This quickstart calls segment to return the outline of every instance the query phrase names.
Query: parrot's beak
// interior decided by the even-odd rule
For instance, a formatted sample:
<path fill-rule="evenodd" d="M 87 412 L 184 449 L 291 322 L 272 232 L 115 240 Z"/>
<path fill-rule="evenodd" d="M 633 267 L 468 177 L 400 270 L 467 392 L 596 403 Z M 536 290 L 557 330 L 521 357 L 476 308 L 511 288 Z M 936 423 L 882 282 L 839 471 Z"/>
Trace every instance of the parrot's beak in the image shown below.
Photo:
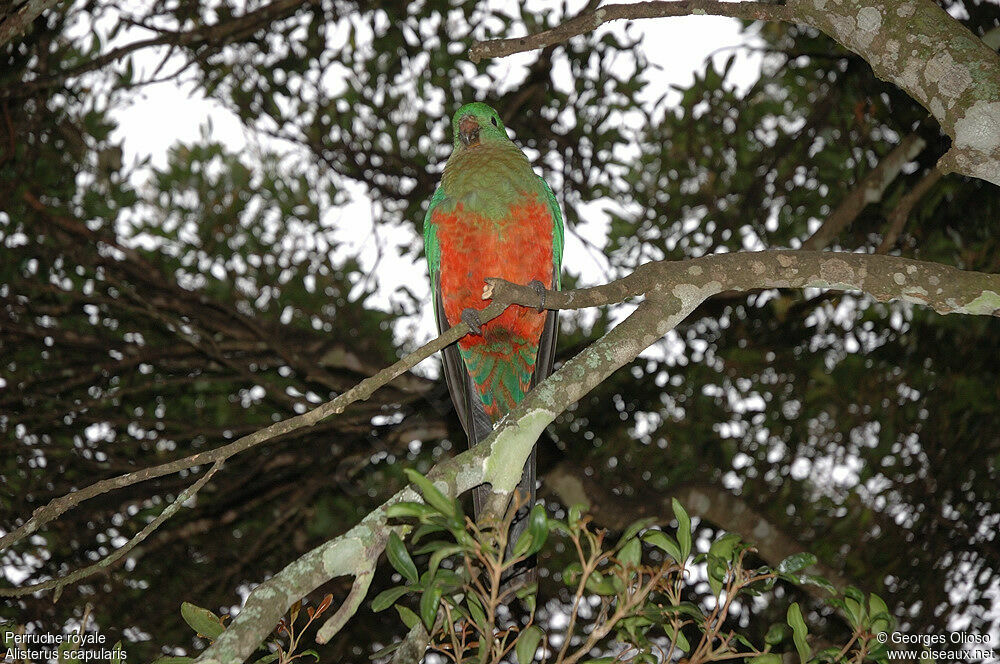
<path fill-rule="evenodd" d="M 459 138 L 465 146 L 469 146 L 479 144 L 479 135 L 480 127 L 474 116 L 470 115 L 464 115 L 459 122 Z"/>

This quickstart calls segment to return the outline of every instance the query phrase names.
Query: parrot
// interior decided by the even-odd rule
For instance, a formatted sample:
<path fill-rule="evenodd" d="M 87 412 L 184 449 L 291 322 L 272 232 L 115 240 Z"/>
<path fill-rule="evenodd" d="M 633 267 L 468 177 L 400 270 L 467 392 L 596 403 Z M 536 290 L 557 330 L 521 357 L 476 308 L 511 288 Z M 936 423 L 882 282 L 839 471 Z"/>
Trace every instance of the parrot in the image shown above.
<path fill-rule="evenodd" d="M 453 149 L 425 215 L 424 236 L 436 325 L 439 333 L 463 321 L 468 323 L 472 332 L 443 350 L 443 371 L 449 393 L 471 448 L 488 437 L 497 422 L 523 400 L 527 392 L 552 373 L 558 327 L 558 312 L 544 310 L 544 291 L 559 289 L 564 240 L 562 214 L 557 199 L 545 180 L 534 172 L 527 156 L 509 137 L 499 114 L 484 102 L 461 105 L 452 118 Z M 482 297 L 486 276 L 530 286 L 541 296 L 539 308 L 512 305 L 499 317 L 482 324 L 477 313 L 491 303 Z M 516 490 L 526 502 L 517 512 L 508 532 L 505 556 L 509 558 L 519 535 L 525 531 L 536 494 L 536 453 L 533 447 Z M 508 575 L 507 587 L 528 585 L 538 577 L 531 560 Z M 478 487 L 472 494 L 477 521 L 490 493 L 486 487 Z"/>

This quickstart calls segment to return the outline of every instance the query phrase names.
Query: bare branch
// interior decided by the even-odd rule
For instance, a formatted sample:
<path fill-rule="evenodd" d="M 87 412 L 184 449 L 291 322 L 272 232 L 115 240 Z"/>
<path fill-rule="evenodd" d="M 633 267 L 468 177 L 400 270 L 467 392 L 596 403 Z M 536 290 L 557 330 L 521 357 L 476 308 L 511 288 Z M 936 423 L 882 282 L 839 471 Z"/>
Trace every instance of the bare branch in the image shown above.
<path fill-rule="evenodd" d="M 219 460 L 200 478 L 188 488 L 181 492 L 174 501 L 163 510 L 160 514 L 124 545 L 96 563 L 58 578 L 19 588 L 0 588 L 0 596 L 13 597 L 22 596 L 49 589 L 56 589 L 55 602 L 63 587 L 88 576 L 108 568 L 119 560 L 137 545 L 144 540 L 164 522 L 179 510 L 183 503 L 195 496 L 200 490 L 222 466 L 223 462 Z"/>
<path fill-rule="evenodd" d="M 199 453 L 171 462 L 97 482 L 87 487 L 56 499 L 36 510 L 28 520 L 16 529 L 0 538 L 0 551 L 38 530 L 40 526 L 53 520 L 77 505 L 95 496 L 151 479 L 175 473 L 195 466 L 225 460 L 241 452 L 296 430 L 313 425 L 332 415 L 342 413 L 347 406 L 357 401 L 366 399 L 376 390 L 410 369 L 421 361 L 454 342 L 469 332 L 467 324 L 461 323 L 379 373 L 364 380 L 334 399 L 304 414 L 281 421 L 243 437 L 227 445 L 208 451 Z M 495 303 L 479 314 L 484 323 L 498 316 L 505 307 Z"/>
<path fill-rule="evenodd" d="M 157 36 L 130 42 L 66 70 L 56 72 L 49 76 L 26 82 L 9 90 L 6 96 L 18 96 L 61 83 L 66 80 L 109 65 L 143 49 L 160 46 L 196 48 L 206 45 L 217 48 L 250 36 L 273 22 L 293 13 L 303 6 L 316 4 L 318 0 L 277 0 L 239 16 L 184 32 L 177 32 L 160 30 Z M 49 6 L 54 4 L 53 0 L 32 0 L 27 4 Z M 0 25 L 0 43 L 5 42 L 3 29 L 7 26 L 5 22 Z"/>
<path fill-rule="evenodd" d="M 944 174 L 939 168 L 933 168 L 913 187 L 913 189 L 902 197 L 888 217 L 889 227 L 882 241 L 876 250 L 877 254 L 885 254 L 894 247 L 907 221 L 913 207 Z"/>
<path fill-rule="evenodd" d="M 846 228 L 852 224 L 857 217 L 868 204 L 880 201 L 886 189 L 896 178 L 905 164 L 913 160 L 926 146 L 926 142 L 915 134 L 909 134 L 901 140 L 899 144 L 868 173 L 841 202 L 834 212 L 830 214 L 821 226 L 802 245 L 803 250 L 817 250 L 827 246 Z"/>
<path fill-rule="evenodd" d="M 498 58 L 559 43 L 594 30 L 604 24 L 615 20 L 657 18 L 698 14 L 710 14 L 731 16 L 748 20 L 792 20 L 792 14 L 784 5 L 762 2 L 720 2 L 716 0 L 677 0 L 673 1 L 649 1 L 630 4 L 611 4 L 574 18 L 554 28 L 523 37 L 506 39 L 498 39 L 474 43 L 469 50 L 469 59 L 476 64 L 483 58 Z"/>

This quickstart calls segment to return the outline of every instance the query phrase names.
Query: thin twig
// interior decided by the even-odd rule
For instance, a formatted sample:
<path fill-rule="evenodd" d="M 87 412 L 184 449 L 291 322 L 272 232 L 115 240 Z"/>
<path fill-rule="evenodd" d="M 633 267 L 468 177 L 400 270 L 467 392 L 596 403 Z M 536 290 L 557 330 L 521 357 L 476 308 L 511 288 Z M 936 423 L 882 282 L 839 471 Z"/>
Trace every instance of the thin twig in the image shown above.
<path fill-rule="evenodd" d="M 802 245 L 803 250 L 818 250 L 827 246 L 846 228 L 851 225 L 868 204 L 880 201 L 886 189 L 896 178 L 905 164 L 913 160 L 926 146 L 926 141 L 915 134 L 909 134 L 902 139 L 899 144 L 870 171 L 861 180 L 841 202 L 818 229 Z"/>
<path fill-rule="evenodd" d="M 69 584 L 95 573 L 108 568 L 119 560 L 137 545 L 144 540 L 165 521 L 178 511 L 185 502 L 194 496 L 223 465 L 221 458 L 200 478 L 188 488 L 181 492 L 175 500 L 169 505 L 153 520 L 123 546 L 117 549 L 111 554 L 94 564 L 77 570 L 64 576 L 35 584 L 16 588 L 0 588 L 0 596 L 13 597 L 21 596 L 48 589 L 60 589 Z"/>
<path fill-rule="evenodd" d="M 681 0 L 677 1 L 650 1 L 631 4 L 611 4 L 571 19 L 551 29 L 523 37 L 491 40 L 473 44 L 469 51 L 469 59 L 476 64 L 483 58 L 497 58 L 553 45 L 593 30 L 608 22 L 625 19 L 643 19 L 696 14 L 720 14 L 748 20 L 792 20 L 792 12 L 783 5 L 761 2 L 720 2 L 716 0 Z"/>
<path fill-rule="evenodd" d="M 889 226 L 882 241 L 876 250 L 877 254 L 885 254 L 894 247 L 905 225 L 914 206 L 933 186 L 944 175 L 943 171 L 937 168 L 933 168 L 907 193 L 901 198 L 888 217 Z"/>

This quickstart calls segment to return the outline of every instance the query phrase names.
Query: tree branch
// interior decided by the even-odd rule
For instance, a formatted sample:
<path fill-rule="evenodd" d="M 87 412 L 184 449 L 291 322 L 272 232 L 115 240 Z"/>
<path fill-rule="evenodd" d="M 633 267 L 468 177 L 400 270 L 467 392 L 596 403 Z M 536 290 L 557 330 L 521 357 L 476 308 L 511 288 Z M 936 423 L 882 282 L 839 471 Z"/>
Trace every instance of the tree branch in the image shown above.
<path fill-rule="evenodd" d="M 57 4 L 60 0 L 27 0 L 16 9 L 10 11 L 0 18 L 0 46 L 24 32 L 31 23 L 45 10 Z"/>
<path fill-rule="evenodd" d="M 712 255 L 685 261 L 662 261 L 643 264 L 629 275 L 606 285 L 570 291 L 545 291 L 545 306 L 550 309 L 578 309 L 612 304 L 643 295 L 675 297 L 686 303 L 695 299 L 699 301 L 725 290 L 745 291 L 754 289 L 815 287 L 864 291 L 881 302 L 898 299 L 928 306 L 942 314 L 955 313 L 1000 316 L 1000 275 L 968 271 L 936 263 L 891 256 L 811 251 L 764 251 Z M 538 294 L 531 288 L 491 278 L 485 291 L 497 301 L 533 306 L 538 304 Z"/>
<path fill-rule="evenodd" d="M 124 545 L 96 563 L 60 577 L 24 587 L 12 588 L 0 588 L 0 596 L 17 597 L 48 589 L 57 589 L 53 601 L 57 601 L 63 587 L 111 566 L 144 540 L 164 522 L 179 510 L 182 505 L 197 494 L 200 490 L 222 466 L 223 462 L 219 460 L 205 474 L 189 487 L 180 493 L 177 498 L 130 540 Z"/>
<path fill-rule="evenodd" d="M 95 70 L 122 59 L 135 52 L 149 47 L 164 46 L 194 48 L 207 44 L 218 47 L 250 36 L 267 25 L 293 13 L 305 5 L 316 4 L 319 0 L 275 0 L 270 3 L 239 16 L 182 32 L 160 30 L 157 36 L 130 42 L 66 70 L 56 72 L 46 77 L 24 82 L 11 88 L 6 96 L 17 96 L 62 83 L 67 79 Z M 42 9 L 55 4 L 54 0 L 30 0 L 26 6 L 40 5 Z M 5 22 L 0 25 L 0 45 L 4 42 Z M 139 26 L 149 30 L 153 29 L 145 26 Z"/>
<path fill-rule="evenodd" d="M 995 83 L 1000 73 L 1000 55 L 948 14 L 932 0 L 889 0 L 874 5 L 863 0 L 832 2 L 825 0 L 790 0 L 784 5 L 750 2 L 719 2 L 712 0 L 689 0 L 674 2 L 642 2 L 630 5 L 611 4 L 548 30 L 523 37 L 477 42 L 470 47 L 469 56 L 474 63 L 485 57 L 502 57 L 559 43 L 571 37 L 589 32 L 609 21 L 707 14 L 751 20 L 778 20 L 804 24 L 820 30 L 865 59 L 879 78 L 895 83 L 931 112 L 954 142 L 938 165 L 944 172 L 956 172 L 1000 185 L 1000 87 Z"/>
<path fill-rule="evenodd" d="M 803 250 L 818 250 L 827 246 L 846 228 L 852 224 L 857 217 L 868 204 L 880 201 L 886 189 L 896 178 L 905 164 L 913 160 L 926 146 L 926 141 L 915 134 L 909 134 L 858 183 L 824 222 L 802 245 Z"/>
<path fill-rule="evenodd" d="M 793 20 L 792 13 L 783 5 L 764 2 L 721 2 L 717 0 L 677 0 L 673 1 L 649 1 L 630 4 L 610 4 L 585 14 L 575 17 L 556 27 L 523 37 L 492 40 L 474 43 L 469 50 L 469 59 L 476 64 L 483 58 L 497 58 L 553 45 L 592 31 L 604 24 L 615 20 L 657 18 L 697 14 L 731 16 L 748 20 L 773 20 L 788 21 Z"/>
<path fill-rule="evenodd" d="M 918 202 L 944 174 L 939 168 L 933 168 L 907 193 L 902 197 L 888 217 L 889 227 L 882 241 L 875 252 L 881 254 L 886 253 L 894 247 L 906 223 L 914 205 Z"/>

